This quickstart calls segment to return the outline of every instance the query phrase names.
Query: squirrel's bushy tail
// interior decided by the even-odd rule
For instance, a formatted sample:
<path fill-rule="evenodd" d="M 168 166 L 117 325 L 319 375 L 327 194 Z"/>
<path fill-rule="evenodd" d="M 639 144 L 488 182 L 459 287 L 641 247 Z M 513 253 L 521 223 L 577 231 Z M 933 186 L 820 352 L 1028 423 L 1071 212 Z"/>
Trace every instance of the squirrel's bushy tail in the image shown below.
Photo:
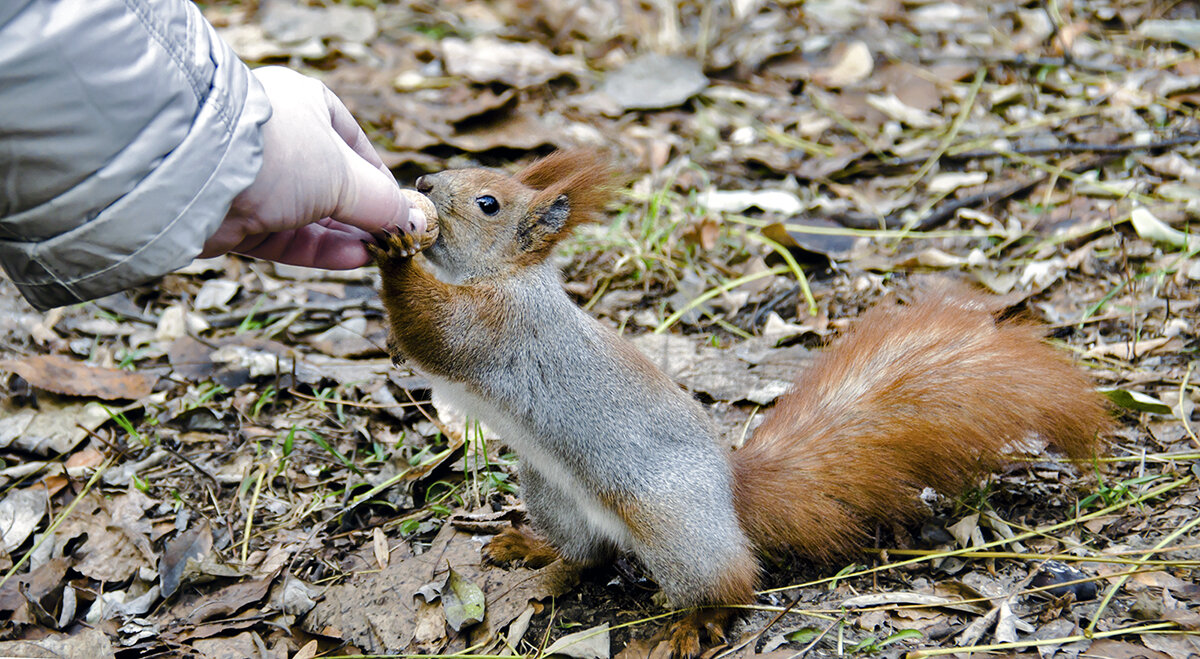
<path fill-rule="evenodd" d="M 903 518 L 917 512 L 916 495 L 922 486 L 953 493 L 983 471 L 998 465 L 1006 448 L 1035 434 L 1046 438 L 1074 459 L 1089 459 L 1097 445 L 1097 435 L 1111 423 L 1104 405 L 1086 377 L 1056 350 L 1042 341 L 1039 326 L 1014 320 L 997 321 L 986 299 L 959 291 L 930 293 L 907 308 L 877 306 L 863 315 L 851 332 L 816 358 L 744 447 L 732 452 L 735 504 L 746 533 L 760 550 L 791 549 L 816 558 L 830 558 L 853 550 L 863 539 L 868 521 Z"/>

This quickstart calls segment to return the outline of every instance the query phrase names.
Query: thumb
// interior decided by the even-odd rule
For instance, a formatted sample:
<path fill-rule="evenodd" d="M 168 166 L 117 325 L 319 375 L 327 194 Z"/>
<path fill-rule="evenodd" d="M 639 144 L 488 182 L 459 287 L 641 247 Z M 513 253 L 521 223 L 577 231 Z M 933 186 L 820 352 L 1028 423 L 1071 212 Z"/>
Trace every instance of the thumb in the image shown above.
<path fill-rule="evenodd" d="M 346 180 L 331 217 L 343 223 L 373 233 L 386 229 L 398 228 L 406 232 L 423 233 L 427 227 L 424 215 L 420 210 L 411 208 L 393 177 L 365 160 L 344 143 L 340 143 L 346 167 Z"/>

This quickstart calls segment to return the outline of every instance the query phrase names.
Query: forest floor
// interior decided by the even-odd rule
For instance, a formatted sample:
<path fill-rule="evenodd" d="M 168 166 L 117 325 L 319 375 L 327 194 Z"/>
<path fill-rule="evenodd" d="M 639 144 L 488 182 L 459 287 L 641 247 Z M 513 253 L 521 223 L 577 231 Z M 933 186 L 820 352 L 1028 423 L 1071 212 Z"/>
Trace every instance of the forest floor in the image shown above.
<path fill-rule="evenodd" d="M 606 150 L 633 175 L 607 223 L 585 229 L 558 253 L 569 293 L 595 316 L 633 340 L 710 409 L 732 445 L 754 426 L 796 370 L 870 306 L 950 279 L 983 287 L 1038 321 L 1110 397 L 1118 424 L 1095 463 L 1075 466 L 1036 446 L 965 494 L 944 492 L 924 522 L 882 525 L 856 561 L 832 565 L 767 560 L 758 601 L 712 654 L 777 657 L 1005 652 L 1030 656 L 1186 658 L 1200 653 L 1200 499 L 1196 402 L 1200 192 L 1200 20 L 1196 3 L 1105 0 L 1050 3 L 860 0 L 686 2 L 609 0 L 378 3 L 204 3 L 205 14 L 248 62 L 287 64 L 324 79 L 358 117 L 403 186 L 425 172 L 475 164 L 514 168 L 556 148 L 582 145 Z M 150 285 L 70 308 L 38 314 L 0 277 L 0 638 L 0 655 L 104 657 L 529 656 L 560 652 L 578 658 L 663 656 L 656 636 L 670 613 L 633 560 L 579 573 L 558 563 L 537 571 L 481 566 L 479 548 L 491 534 L 522 518 L 514 455 L 485 430 L 431 399 L 426 379 L 388 360 L 374 268 L 325 273 L 229 256 L 195 263 Z"/>

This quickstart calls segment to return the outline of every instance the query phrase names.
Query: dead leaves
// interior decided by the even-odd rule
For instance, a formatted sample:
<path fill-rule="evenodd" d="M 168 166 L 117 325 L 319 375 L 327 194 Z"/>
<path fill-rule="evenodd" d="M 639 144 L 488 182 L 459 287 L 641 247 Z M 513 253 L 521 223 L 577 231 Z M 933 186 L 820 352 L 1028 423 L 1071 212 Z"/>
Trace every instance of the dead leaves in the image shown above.
<path fill-rule="evenodd" d="M 509 570 L 481 565 L 480 540 L 446 524 L 425 553 L 392 563 L 380 571 L 354 575 L 346 584 L 332 587 L 303 623 L 310 632 L 339 638 L 372 652 L 440 652 L 452 647 L 460 647 L 466 637 L 453 632 L 471 632 L 472 638 L 487 639 L 504 629 L 534 602 L 565 593 L 577 580 L 577 571 L 558 563 L 537 571 L 521 568 Z M 476 619 L 482 619 L 481 626 L 471 627 Z"/>
<path fill-rule="evenodd" d="M 1014 294 L 1111 389 L 1125 419 L 1114 453 L 1138 458 L 1107 465 L 1104 492 L 1140 492 L 1145 479 L 1186 472 L 1195 449 L 1195 287 L 1200 278 L 1194 220 L 1200 210 L 1193 110 L 1200 96 L 1187 3 L 899 3 L 892 0 L 716 3 L 572 1 L 557 3 L 447 1 L 440 3 L 263 3 L 257 13 L 238 3 L 207 3 L 205 10 L 244 57 L 310 66 L 350 105 L 403 183 L 424 172 L 476 161 L 502 166 L 554 147 L 589 143 L 615 152 L 634 179 L 613 220 L 572 244 L 567 287 L 602 320 L 639 336 L 681 311 L 680 330 L 636 339 L 642 349 L 712 408 L 731 442 L 745 434 L 816 349 L 870 302 L 934 271 Z M 569 575 L 479 567 L 479 538 L 446 529 L 444 515 L 491 500 L 512 467 L 503 456 L 475 475 L 476 443 L 426 403 L 426 379 L 391 365 L 370 270 L 326 273 L 227 258 L 196 263 L 150 287 L 75 308 L 36 315 L 0 281 L 0 459 L 0 567 L 28 561 L 0 590 L 6 633 L 40 635 L 92 625 L 124 654 L 187 651 L 215 656 L 317 656 L 345 643 L 403 651 L 456 652 L 490 635 L 523 652 L 543 641 L 522 638 L 549 618 L 542 602 L 573 589 Z M 843 620 L 841 628 L 804 619 L 738 653 L 785 657 L 812 643 L 831 653 L 861 643 L 860 652 L 962 643 L 965 629 L 982 642 L 1073 635 L 1081 602 L 1008 596 L 1033 567 L 1015 559 L 958 559 L 806 592 L 806 603 Z M 1193 512 L 1197 496 L 1190 486 L 1139 510 L 1088 520 L 1054 543 L 1012 551 L 1135 550 Z M 653 623 L 620 627 L 621 616 L 642 606 L 594 598 L 576 619 L 558 618 L 545 646 L 577 656 L 635 655 Z M 992 508 L 1051 513 L 1064 519 L 1100 485 L 1044 460 L 1001 479 L 1037 480 L 1038 502 L 1012 501 L 1021 486 L 989 488 Z M 1160 576 L 1130 583 L 1102 622 L 1115 630 L 1127 611 L 1194 627 L 1195 593 Z M 1187 657 L 1190 641 L 1180 635 L 1132 634 L 1090 642 L 1089 654 Z M 811 317 L 781 254 L 760 238 L 776 243 L 808 274 L 818 305 Z M 970 516 L 952 528 L 968 543 L 984 543 L 1003 526 Z M 53 534 L 48 528 L 107 459 L 114 463 Z M 294 630 L 309 611 L 310 628 L 331 634 L 311 643 Z M 694 305 L 698 297 L 740 277 L 748 281 Z M 109 413 L 92 399 L 134 401 Z M 1085 563 L 1083 572 L 1107 580 L 1110 573 Z M 112 654 L 96 644 L 86 657 Z"/>
<path fill-rule="evenodd" d="M 106 400 L 128 399 L 137 400 L 149 394 L 158 378 L 152 374 L 96 367 L 59 355 L 39 355 L 17 360 L 0 360 L 0 371 L 7 371 L 18 374 L 35 387 L 62 394 L 100 398 Z"/>
<path fill-rule="evenodd" d="M 37 641 L 8 641 L 0 642 L 0 655 L 7 657 L 53 657 L 57 659 L 115 659 L 115 653 L 108 637 L 102 631 L 94 629 L 85 629 L 78 633 L 67 635 L 53 635 Z"/>
<path fill-rule="evenodd" d="M 554 55 L 538 44 L 505 41 L 489 36 L 481 36 L 468 41 L 456 38 L 443 39 L 439 43 L 447 72 L 476 83 L 500 82 L 515 89 L 524 89 L 545 83 L 560 76 L 580 77 L 586 73 L 586 67 L 579 57 Z"/>
<path fill-rule="evenodd" d="M 632 60 L 619 69 L 608 74 L 599 90 L 600 94 L 622 112 L 630 110 L 652 110 L 676 107 L 702 91 L 708 86 L 708 80 L 703 73 L 701 64 L 695 60 L 685 57 L 648 54 Z"/>
<path fill-rule="evenodd" d="M 108 501 L 90 493 L 80 501 L 73 512 L 59 528 L 58 534 L 59 546 L 76 537 L 87 536 L 75 554 L 79 560 L 72 568 L 85 576 L 103 582 L 121 582 L 144 570 L 149 577 L 155 569 L 157 554 L 150 541 L 151 524 L 145 515 L 145 510 L 155 503 L 135 488 L 131 490 Z"/>

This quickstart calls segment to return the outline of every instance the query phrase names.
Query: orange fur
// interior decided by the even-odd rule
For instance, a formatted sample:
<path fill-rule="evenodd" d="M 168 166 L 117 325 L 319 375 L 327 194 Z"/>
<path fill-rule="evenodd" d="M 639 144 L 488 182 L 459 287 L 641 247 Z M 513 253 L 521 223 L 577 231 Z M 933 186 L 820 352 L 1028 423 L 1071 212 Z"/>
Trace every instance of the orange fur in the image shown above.
<path fill-rule="evenodd" d="M 484 549 L 484 553 L 488 560 L 498 564 L 518 563 L 532 569 L 541 568 L 561 558 L 557 550 L 544 539 L 524 529 L 511 526 L 506 528 L 489 542 Z"/>
<path fill-rule="evenodd" d="M 472 346 L 497 340 L 502 324 L 498 317 L 503 313 L 503 295 L 492 286 L 483 284 L 467 287 L 446 284 L 420 266 L 410 255 L 423 238 L 401 233 L 387 233 L 367 247 L 380 268 L 380 295 L 388 314 L 389 332 L 388 345 L 393 361 L 407 357 L 416 359 L 427 372 L 444 377 L 455 377 L 471 367 L 475 360 Z M 459 318 L 469 313 L 480 322 L 464 325 Z"/>
<path fill-rule="evenodd" d="M 790 549 L 824 560 L 852 551 L 865 534 L 865 522 L 910 517 L 917 511 L 915 493 L 925 485 L 950 493 L 968 484 L 970 478 L 999 463 L 1007 446 L 1036 432 L 1077 460 L 1089 457 L 1110 419 L 1086 377 L 1040 339 L 1039 327 L 1018 321 L 995 322 L 983 298 L 943 292 L 928 295 L 905 310 L 878 306 L 864 314 L 853 331 L 815 360 L 744 447 L 732 453 L 735 504 L 747 534 L 760 550 Z"/>
<path fill-rule="evenodd" d="M 530 205 L 530 209 L 536 209 L 552 202 L 562 195 L 567 195 L 570 207 L 570 215 L 566 225 L 558 234 L 558 239 L 566 237 L 574 228 L 583 224 L 598 222 L 603 219 L 603 210 L 614 198 L 619 187 L 617 174 L 610 160 L 597 151 L 585 149 L 569 149 L 555 152 L 536 161 L 515 175 L 518 183 L 539 191 Z"/>
<path fill-rule="evenodd" d="M 688 605 L 750 603 L 759 569 L 742 531 L 759 551 L 791 550 L 824 560 L 851 552 L 864 539 L 868 521 L 910 518 L 920 510 L 914 494 L 927 485 L 949 493 L 966 486 L 974 476 L 999 464 L 1010 446 L 1032 434 L 1042 435 L 1078 461 L 1089 457 L 1110 420 L 1087 378 L 1041 339 L 1036 324 L 996 319 L 997 300 L 957 291 L 937 291 L 904 308 L 880 305 L 864 314 L 853 331 L 816 358 L 746 445 L 730 454 L 736 522 L 730 509 L 686 508 L 655 505 L 679 490 L 652 491 L 640 499 L 615 486 L 622 498 L 607 495 L 603 484 L 595 494 L 624 524 L 645 558 L 656 548 L 692 547 L 706 540 L 734 537 L 726 556 L 661 562 L 657 577 Z M 437 204 L 441 232 L 437 242 L 390 234 L 371 248 L 381 270 L 382 293 L 393 335 L 390 345 L 433 375 L 478 385 L 505 376 L 502 346 L 523 345 L 557 360 L 540 377 L 562 384 L 589 377 L 588 358 L 616 367 L 614 391 L 626 392 L 635 406 L 647 406 L 663 424 L 686 422 L 704 413 L 696 404 L 676 388 L 630 345 L 607 332 L 593 329 L 598 355 L 557 355 L 563 315 L 552 305 L 521 305 L 532 296 L 569 305 L 556 278 L 534 285 L 513 276 L 540 263 L 575 226 L 599 220 L 615 193 L 616 173 L 607 159 L 592 150 L 554 152 L 509 178 L 492 170 L 462 170 L 430 175 L 417 185 Z M 543 399 L 533 415 L 558 424 L 565 437 L 587 455 L 618 451 L 645 456 L 632 470 L 678 457 L 669 451 L 637 453 L 638 442 L 569 434 L 572 406 L 584 401 Z M 735 610 L 717 607 L 695 611 L 672 627 L 668 646 L 679 657 L 698 653 L 702 632 L 715 639 Z M 488 551 L 493 560 L 545 562 L 559 555 L 546 541 L 512 529 L 494 540 Z M 680 474 L 691 488 L 709 488 L 712 472 L 698 462 Z M 455 276 L 442 281 L 411 258 L 414 247 L 427 248 L 426 259 Z M 680 565 L 717 567 L 716 579 L 671 572 Z M 502 209 L 490 214 L 478 207 L 479 193 L 497 197 Z M 607 549 L 599 543 L 583 554 L 594 560 Z M 555 312 L 544 317 L 524 315 L 541 307 Z"/>

